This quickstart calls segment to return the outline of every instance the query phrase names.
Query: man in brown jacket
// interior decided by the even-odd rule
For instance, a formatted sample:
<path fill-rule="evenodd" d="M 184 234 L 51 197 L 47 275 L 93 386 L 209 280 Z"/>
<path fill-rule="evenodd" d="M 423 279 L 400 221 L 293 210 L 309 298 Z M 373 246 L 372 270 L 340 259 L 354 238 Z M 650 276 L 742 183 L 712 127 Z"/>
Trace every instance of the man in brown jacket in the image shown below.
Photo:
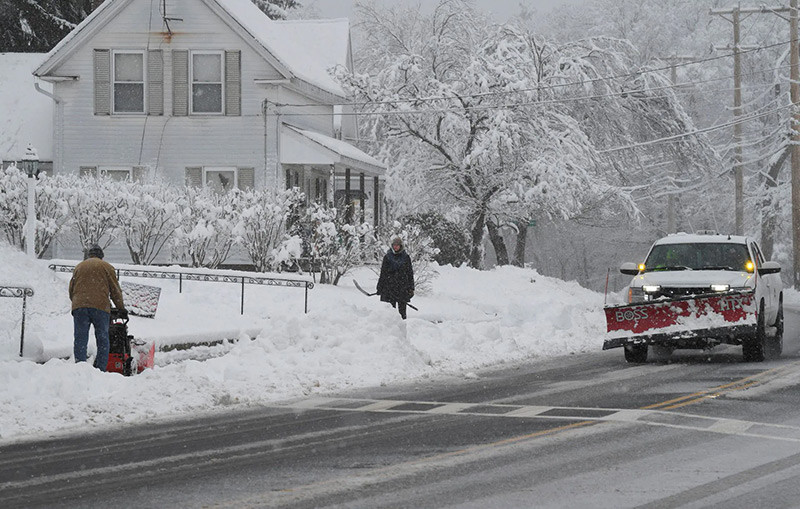
<path fill-rule="evenodd" d="M 87 251 L 87 258 L 75 267 L 69 286 L 69 296 L 72 303 L 72 313 L 74 320 L 74 354 L 76 362 L 85 362 L 87 358 L 88 333 L 90 325 L 94 326 L 97 349 L 94 366 L 102 371 L 106 371 L 109 354 L 110 297 L 123 317 L 127 317 L 127 312 L 124 308 L 123 298 L 114 267 L 103 260 L 104 254 L 100 246 L 94 245 Z"/>

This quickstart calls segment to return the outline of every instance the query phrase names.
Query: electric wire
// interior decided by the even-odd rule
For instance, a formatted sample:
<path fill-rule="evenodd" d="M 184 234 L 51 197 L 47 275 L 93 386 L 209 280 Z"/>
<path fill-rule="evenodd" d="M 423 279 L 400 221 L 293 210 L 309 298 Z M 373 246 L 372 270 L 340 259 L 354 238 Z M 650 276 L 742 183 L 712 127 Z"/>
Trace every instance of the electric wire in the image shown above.
<path fill-rule="evenodd" d="M 350 106 L 354 107 L 387 104 L 396 104 L 428 102 L 450 100 L 457 98 L 462 99 L 494 96 L 516 94 L 524 92 L 536 92 L 573 86 L 586 85 L 599 82 L 617 80 L 623 78 L 634 77 L 668 70 L 674 67 L 683 67 L 731 57 L 736 53 L 728 53 L 728 54 L 678 63 L 670 65 L 639 70 L 610 76 L 604 76 L 577 81 L 544 85 L 514 90 L 485 92 L 452 96 L 445 96 L 377 101 L 367 101 L 347 103 L 329 103 L 333 105 Z M 739 55 L 760 51 L 796 42 L 799 39 L 794 39 L 740 51 Z M 308 107 L 313 107 L 313 104 L 281 104 L 281 106 Z"/>

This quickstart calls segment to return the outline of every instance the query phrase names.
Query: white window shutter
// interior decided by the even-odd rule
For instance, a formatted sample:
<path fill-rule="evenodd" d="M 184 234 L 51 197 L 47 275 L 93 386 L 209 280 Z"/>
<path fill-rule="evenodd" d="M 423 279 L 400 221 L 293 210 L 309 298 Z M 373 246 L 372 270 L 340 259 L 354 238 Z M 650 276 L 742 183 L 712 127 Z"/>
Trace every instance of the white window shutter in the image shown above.
<path fill-rule="evenodd" d="M 225 115 L 234 116 L 241 116 L 241 51 L 225 51 Z"/>
<path fill-rule="evenodd" d="M 164 98 L 163 75 L 163 50 L 152 50 L 148 52 L 148 70 L 147 74 L 148 102 L 148 114 L 160 116 L 164 114 Z"/>
<path fill-rule="evenodd" d="M 95 166 L 81 166 L 80 169 L 79 175 L 82 177 L 86 176 L 97 177 L 97 167 Z"/>
<path fill-rule="evenodd" d="M 243 190 L 254 189 L 254 168 L 238 168 L 238 189 Z"/>
<path fill-rule="evenodd" d="M 187 167 L 185 170 L 185 182 L 187 187 L 202 187 L 203 184 L 202 179 L 202 167 Z"/>
<path fill-rule="evenodd" d="M 93 58 L 94 96 L 94 115 L 111 115 L 111 96 L 110 91 L 111 85 L 110 81 L 111 69 L 111 54 L 109 49 L 95 49 Z"/>
<path fill-rule="evenodd" d="M 188 51 L 182 50 L 173 50 L 172 55 L 173 89 L 173 116 L 188 116 Z"/>

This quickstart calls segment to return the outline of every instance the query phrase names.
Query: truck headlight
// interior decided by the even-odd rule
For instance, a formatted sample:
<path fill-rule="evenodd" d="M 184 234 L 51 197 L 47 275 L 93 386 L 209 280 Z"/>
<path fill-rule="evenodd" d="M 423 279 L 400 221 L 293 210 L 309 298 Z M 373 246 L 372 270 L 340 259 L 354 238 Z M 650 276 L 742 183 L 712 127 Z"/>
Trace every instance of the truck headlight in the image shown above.
<path fill-rule="evenodd" d="M 660 285 L 644 285 L 643 284 L 642 289 L 645 293 L 655 293 L 657 292 L 661 289 Z"/>
<path fill-rule="evenodd" d="M 730 286 L 727 284 L 712 284 L 710 289 L 714 292 L 726 292 L 730 290 Z"/>
<path fill-rule="evenodd" d="M 628 303 L 633 303 L 645 301 L 644 297 L 644 293 L 641 287 L 629 287 Z"/>

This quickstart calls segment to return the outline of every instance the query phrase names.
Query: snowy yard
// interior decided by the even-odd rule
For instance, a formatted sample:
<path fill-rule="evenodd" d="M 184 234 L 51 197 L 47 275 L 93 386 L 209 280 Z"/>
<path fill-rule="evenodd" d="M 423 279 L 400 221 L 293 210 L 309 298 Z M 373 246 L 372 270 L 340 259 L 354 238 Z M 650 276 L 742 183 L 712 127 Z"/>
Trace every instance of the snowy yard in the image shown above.
<path fill-rule="evenodd" d="M 128 332 L 138 338 L 155 340 L 158 345 L 227 339 L 235 340 L 214 346 L 156 353 L 156 367 L 132 378 L 96 371 L 89 362 L 77 365 L 71 360 L 72 326 L 67 289 L 69 274 L 56 274 L 48 268 L 49 261 L 30 259 L 12 248 L 0 245 L 0 285 L 34 287 L 35 295 L 28 299 L 25 358 L 19 358 L 21 299 L 0 298 L 0 440 L 15 438 L 201 412 L 236 405 L 243 406 L 361 387 L 447 375 L 474 376 L 473 371 L 489 365 L 601 349 L 604 329 L 603 296 L 574 284 L 544 277 L 531 270 L 508 267 L 490 271 L 440 266 L 431 293 L 413 298 L 420 311 L 409 310 L 409 319 L 403 322 L 396 311 L 376 297 L 366 297 L 351 285 L 353 277 L 372 292 L 378 276 L 367 266 L 345 277 L 339 287 L 318 284 L 309 293 L 309 314 L 303 312 L 303 289 L 247 285 L 244 316 L 240 315 L 240 284 L 186 281 L 180 294 L 177 281 L 121 278 L 130 282 L 160 286 L 163 292 L 155 319 L 132 317 Z"/>

